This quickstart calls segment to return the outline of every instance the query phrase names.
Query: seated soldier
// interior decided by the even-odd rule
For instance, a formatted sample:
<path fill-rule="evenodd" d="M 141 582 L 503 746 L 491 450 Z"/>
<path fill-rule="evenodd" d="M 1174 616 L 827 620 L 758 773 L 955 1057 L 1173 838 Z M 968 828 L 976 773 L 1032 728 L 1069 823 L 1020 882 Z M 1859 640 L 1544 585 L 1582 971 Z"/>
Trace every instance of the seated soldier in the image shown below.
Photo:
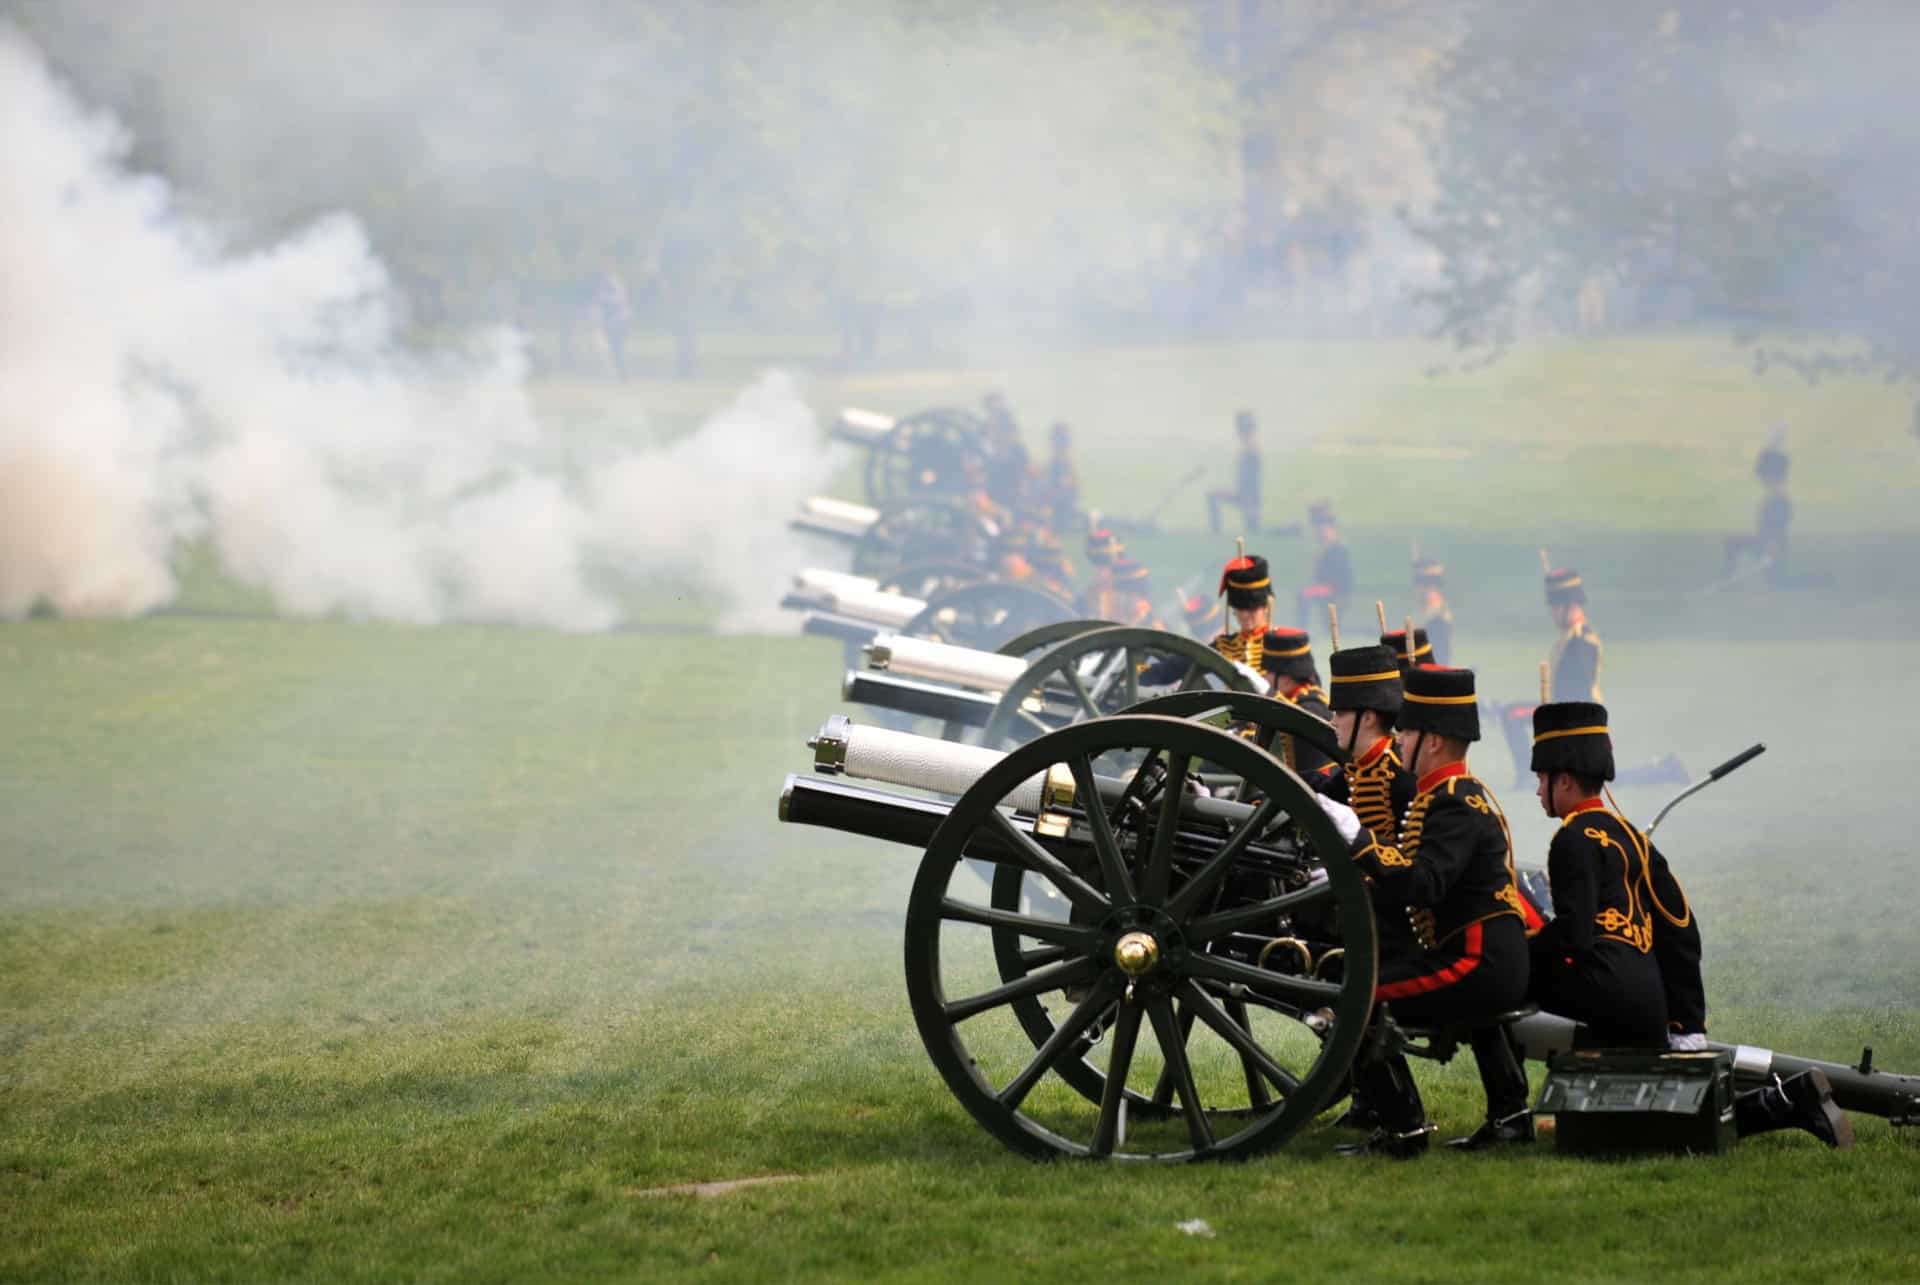
<path fill-rule="evenodd" d="M 1329 719 L 1330 712 L 1312 654 L 1310 637 L 1305 631 L 1294 629 L 1269 629 L 1263 637 L 1259 667 L 1270 684 L 1268 695 L 1295 705 L 1322 720 Z M 1282 757 L 1288 766 L 1303 775 L 1316 773 L 1330 761 L 1324 753 L 1287 736 L 1281 743 Z"/>
<path fill-rule="evenodd" d="M 1535 708 L 1531 762 L 1543 811 L 1562 822 L 1550 845 L 1547 866 L 1555 917 L 1532 940 L 1530 976 L 1533 999 L 1545 1011 L 1569 1017 L 1587 1028 L 1586 1041 L 1597 1047 L 1667 1047 L 1667 1004 L 1659 964 L 1654 955 L 1653 900 L 1637 831 L 1599 798 L 1604 784 L 1615 775 L 1605 707 L 1591 702 L 1559 702 Z"/>
<path fill-rule="evenodd" d="M 1408 917 L 1418 947 L 1399 960 L 1383 961 L 1376 996 L 1399 1022 L 1418 1027 L 1486 1023 L 1524 1003 L 1528 981 L 1527 931 L 1505 823 L 1491 794 L 1468 770 L 1467 751 L 1480 732 L 1472 672 L 1424 665 L 1406 674 L 1399 740 L 1400 754 L 1417 781 L 1397 844 L 1384 844 L 1362 828 L 1354 811 L 1324 796 L 1317 800 L 1348 840 L 1369 884 L 1377 915 Z M 1364 1142 L 1340 1148 L 1341 1154 L 1409 1158 L 1425 1152 L 1432 1130 L 1403 1053 L 1363 1058 L 1354 1066 L 1354 1083 L 1381 1123 Z M 1505 1029 L 1487 1023 L 1468 1034 L 1486 1097 L 1486 1123 L 1454 1145 L 1475 1149 L 1533 1138 L 1527 1080 Z"/>
<path fill-rule="evenodd" d="M 1600 797 L 1614 767 L 1606 709 L 1596 703 L 1572 702 L 1541 705 L 1535 715 L 1534 761 L 1543 808 L 1564 819 L 1548 853 L 1555 919 L 1533 939 L 1532 992 L 1543 1010 L 1568 1016 L 1588 1027 L 1587 1044 L 1699 1051 L 1706 1048 L 1702 942 L 1698 919 L 1665 858 L 1649 839 Z M 1740 1137 L 1792 1128 L 1803 1129 L 1836 1149 L 1852 1147 L 1852 1125 L 1833 1101 L 1827 1076 L 1816 1068 L 1735 1097 L 1735 1124 Z"/>

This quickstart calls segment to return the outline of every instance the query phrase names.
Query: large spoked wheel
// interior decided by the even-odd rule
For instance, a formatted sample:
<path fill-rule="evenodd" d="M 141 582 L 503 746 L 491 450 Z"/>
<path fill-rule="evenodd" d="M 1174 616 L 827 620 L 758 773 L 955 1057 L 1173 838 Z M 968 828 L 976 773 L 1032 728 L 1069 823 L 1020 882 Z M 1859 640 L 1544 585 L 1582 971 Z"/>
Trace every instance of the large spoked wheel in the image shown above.
<path fill-rule="evenodd" d="M 961 501 L 930 499 L 885 508 L 856 544 L 853 556 L 853 573 L 880 578 L 913 564 L 937 561 L 957 561 L 985 565 L 993 535 L 979 515 Z"/>
<path fill-rule="evenodd" d="M 1073 722 L 1110 715 L 1164 690 L 1251 691 L 1252 683 L 1216 650 L 1181 635 L 1134 626 L 1113 626 L 1075 634 L 1042 652 L 1004 694 L 983 731 L 981 744 L 1005 749 Z"/>
<path fill-rule="evenodd" d="M 870 502 L 881 506 L 930 496 L 959 494 L 970 487 L 969 473 L 977 473 L 984 460 L 984 423 L 975 413 L 962 408 L 937 408 L 902 418 L 867 456 L 864 482 Z"/>
<path fill-rule="evenodd" d="M 1118 622 L 1100 619 L 1069 619 L 1039 626 L 1008 640 L 995 649 L 1002 655 L 1030 657 L 1065 640 L 1096 629 L 1116 627 Z"/>
<path fill-rule="evenodd" d="M 1312 1120 L 1345 1077 L 1365 1033 L 1378 966 L 1373 919 L 1361 876 L 1304 783 L 1252 743 L 1204 725 L 1158 716 L 1126 715 L 1074 725 L 1011 752 L 960 798 L 928 844 L 909 901 L 905 951 L 908 994 L 922 1040 L 936 1067 L 967 1111 L 1004 1143 L 1028 1155 L 1172 1161 L 1246 1157 L 1278 1146 Z M 1303 914 L 1330 928 L 1346 964 L 1337 982 L 1261 966 L 1262 949 Z M 971 876 L 955 879 L 963 856 L 1009 870 L 1046 890 L 1011 910 L 976 903 Z M 1203 774 L 1236 776 L 1263 801 L 1252 807 L 1190 794 L 1187 783 Z M 1045 797 L 1034 779 L 1072 780 L 1072 804 Z M 1002 981 L 1001 955 L 1008 940 L 1022 953 L 1016 977 Z"/>
<path fill-rule="evenodd" d="M 1072 610 L 1071 604 L 1043 590 L 1008 581 L 990 580 L 946 590 L 929 600 L 925 608 L 902 628 L 902 634 L 990 652 L 1010 639 L 1069 616 Z"/>
<path fill-rule="evenodd" d="M 1223 711 L 1230 722 L 1250 725 L 1255 729 L 1253 740 L 1263 749 L 1279 754 L 1276 744 L 1284 745 L 1285 739 L 1312 747 L 1336 762 L 1344 762 L 1347 756 L 1331 724 L 1291 703 L 1248 692 L 1208 692 L 1190 691 L 1149 698 L 1122 712 L 1192 718 Z"/>

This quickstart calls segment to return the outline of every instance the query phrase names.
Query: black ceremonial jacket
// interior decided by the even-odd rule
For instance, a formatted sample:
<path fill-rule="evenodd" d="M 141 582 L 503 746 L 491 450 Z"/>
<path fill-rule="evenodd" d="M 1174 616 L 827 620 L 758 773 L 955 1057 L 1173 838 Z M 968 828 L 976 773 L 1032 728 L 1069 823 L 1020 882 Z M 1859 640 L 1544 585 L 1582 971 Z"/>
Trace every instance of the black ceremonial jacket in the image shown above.
<path fill-rule="evenodd" d="M 1371 881 L 1375 906 L 1410 908 L 1422 946 L 1443 948 L 1473 923 L 1511 913 L 1524 923 L 1506 826 L 1490 793 L 1461 763 L 1437 770 L 1419 781 L 1396 846 L 1380 843 L 1370 832 L 1362 831 L 1354 857 Z"/>

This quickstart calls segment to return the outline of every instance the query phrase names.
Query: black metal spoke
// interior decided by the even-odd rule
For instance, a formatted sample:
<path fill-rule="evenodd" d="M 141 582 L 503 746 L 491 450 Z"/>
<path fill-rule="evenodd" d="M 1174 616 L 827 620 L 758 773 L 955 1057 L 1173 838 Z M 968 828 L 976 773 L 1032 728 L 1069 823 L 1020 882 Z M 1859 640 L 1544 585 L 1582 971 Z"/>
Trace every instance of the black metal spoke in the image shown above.
<path fill-rule="evenodd" d="M 1120 1115 L 1125 1099 L 1126 1087 L 1142 1018 L 1141 1010 L 1136 1004 L 1124 1003 L 1120 1007 L 1113 1033 L 1105 1083 L 1090 1149 L 1094 1156 L 1110 1156 L 1116 1146 L 1120 1125 Z"/>
<path fill-rule="evenodd" d="M 1017 1109 L 1042 1077 L 1069 1054 L 1081 1048 L 1081 1035 L 1095 1023 L 1114 998 L 1115 987 L 1104 979 L 1096 984 L 1037 1051 L 1025 1068 L 1002 1088 L 998 1096 L 999 1102 L 1009 1109 Z"/>
<path fill-rule="evenodd" d="M 1223 957 L 1195 953 L 1188 957 L 1188 972 L 1193 976 L 1231 984 L 1238 983 L 1254 993 L 1297 1004 L 1328 1007 L 1336 1002 L 1341 993 L 1341 985 L 1273 972 Z"/>
<path fill-rule="evenodd" d="M 1169 754 L 1167 772 L 1162 786 L 1163 794 L 1141 890 L 1142 898 L 1152 903 L 1166 898 L 1171 871 L 1173 842 L 1178 824 L 1181 801 L 1191 760 L 1189 754 Z"/>
<path fill-rule="evenodd" d="M 1164 1107 L 1171 1103 L 1174 1091 L 1174 1084 L 1170 1067 L 1163 1066 L 1151 1095 L 1151 1100 L 1155 1106 Z M 1183 1046 L 1190 1037 L 1195 1018 L 1183 1005 L 1177 1003 L 1174 1007 L 1179 1036 Z"/>
<path fill-rule="evenodd" d="M 1264 1098 L 1266 1081 L 1271 1081 L 1283 1096 L 1298 1090 L 1299 1080 L 1272 1058 L 1252 1035 L 1244 1003 L 1229 999 L 1225 1011 L 1192 980 L 1184 980 L 1178 992 L 1187 1010 L 1194 1013 L 1238 1052 L 1248 1072 L 1249 1093 Z M 1255 1078 L 1254 1072 L 1265 1079 Z M 1256 1100 L 1254 1105 L 1264 1105 Z"/>
<path fill-rule="evenodd" d="M 1316 882 L 1306 887 L 1265 900 L 1213 913 L 1192 921 L 1186 925 L 1185 932 L 1189 942 L 1202 943 L 1213 940 L 1227 933 L 1249 928 L 1318 903 L 1331 895 L 1330 884 Z"/>
<path fill-rule="evenodd" d="M 1042 918 L 989 908 L 945 897 L 941 902 L 942 918 L 1010 930 L 1040 940 L 1078 948 L 1084 953 L 1091 950 L 1099 937 L 1097 929 L 1063 920 Z"/>
<path fill-rule="evenodd" d="M 1068 681 L 1075 697 L 1079 702 L 1083 710 L 1089 718 L 1096 718 L 1100 716 L 1099 706 L 1072 664 L 1063 666 L 1061 671 Z"/>
<path fill-rule="evenodd" d="M 1100 968 L 1096 961 L 1084 958 L 1069 961 L 1041 970 L 977 995 L 945 1004 L 943 1010 L 948 1021 L 957 1024 L 982 1013 L 1025 997 L 1038 995 L 1091 980 L 1098 975 Z"/>
<path fill-rule="evenodd" d="M 1130 707 L 1140 702 L 1140 689 L 1139 685 L 1140 665 L 1136 662 L 1134 652 L 1130 646 L 1124 649 L 1123 658 L 1125 685 L 1125 706 Z"/>
<path fill-rule="evenodd" d="M 1030 711 L 1022 708 L 1018 712 L 1018 716 L 1038 734 L 1044 735 L 1056 729 Z"/>
<path fill-rule="evenodd" d="M 1225 843 L 1169 900 L 1166 908 L 1168 915 L 1176 920 L 1184 919 L 1209 896 L 1218 882 L 1251 841 L 1263 832 L 1278 808 L 1272 800 L 1263 800 L 1246 820 L 1239 825 Z"/>
<path fill-rule="evenodd" d="M 1034 839 L 1014 824 L 1007 814 L 996 808 L 988 813 L 988 823 L 1003 840 L 1010 845 L 1020 864 L 1053 883 L 1069 900 L 1082 909 L 1098 912 L 1109 908 L 1109 899 L 1075 874 Z"/>
<path fill-rule="evenodd" d="M 1077 797 L 1085 812 L 1102 879 L 1109 896 L 1122 902 L 1131 902 L 1135 895 L 1131 878 L 1107 813 L 1089 759 L 1082 754 L 1071 759 L 1068 766 L 1075 784 Z"/>
<path fill-rule="evenodd" d="M 1048 964 L 1056 963 L 1069 957 L 1071 952 L 1064 946 L 1047 946 L 1033 949 L 1022 949 L 1019 953 L 1019 959 L 1023 968 L 1030 970 Z"/>
<path fill-rule="evenodd" d="M 1175 1018 L 1170 1004 L 1164 997 L 1149 1001 L 1148 1012 L 1185 1115 L 1194 1149 L 1199 1152 L 1211 1149 L 1214 1139 L 1201 1102 L 1178 1022 Z"/>
<path fill-rule="evenodd" d="M 1262 1108 L 1271 1105 L 1272 1097 L 1267 1080 L 1258 1064 L 1243 1052 L 1240 1058 L 1250 1107 Z M 1252 1028 L 1247 1006 L 1243 1000 L 1231 999 L 1223 1006 L 1234 1027 L 1250 1036 Z"/>

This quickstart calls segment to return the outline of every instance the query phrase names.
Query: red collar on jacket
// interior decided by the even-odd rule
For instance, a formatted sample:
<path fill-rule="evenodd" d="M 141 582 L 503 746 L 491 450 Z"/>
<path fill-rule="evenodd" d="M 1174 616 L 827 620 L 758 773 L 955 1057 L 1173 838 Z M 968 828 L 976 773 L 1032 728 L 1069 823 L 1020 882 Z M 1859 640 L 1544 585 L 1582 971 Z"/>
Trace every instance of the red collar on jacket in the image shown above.
<path fill-rule="evenodd" d="M 1563 824 L 1570 822 L 1576 816 L 1583 813 L 1593 811 L 1608 811 L 1605 802 L 1599 798 L 1590 798 L 1577 804 L 1567 813 L 1562 818 Z"/>
<path fill-rule="evenodd" d="M 1427 794 L 1449 778 L 1468 776 L 1468 766 L 1463 760 L 1433 770 L 1420 778 L 1416 786 L 1416 794 Z"/>
<path fill-rule="evenodd" d="M 1376 741 L 1371 747 L 1360 756 L 1356 763 L 1356 767 L 1363 768 L 1370 766 L 1378 760 L 1391 746 L 1393 737 L 1383 736 Z"/>

